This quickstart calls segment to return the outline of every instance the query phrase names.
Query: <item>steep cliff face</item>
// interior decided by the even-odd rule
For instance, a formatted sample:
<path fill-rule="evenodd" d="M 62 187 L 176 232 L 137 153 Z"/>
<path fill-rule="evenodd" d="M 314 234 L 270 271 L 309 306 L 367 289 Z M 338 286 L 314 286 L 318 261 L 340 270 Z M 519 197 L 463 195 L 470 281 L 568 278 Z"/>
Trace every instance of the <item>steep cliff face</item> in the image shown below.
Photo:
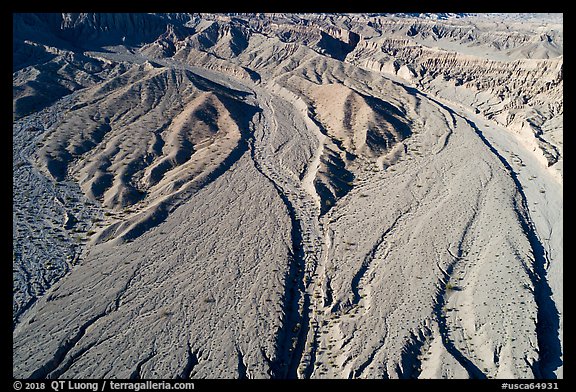
<path fill-rule="evenodd" d="M 121 43 L 127 45 L 136 45 L 152 41 L 166 31 L 167 21 L 163 18 L 157 15 L 141 13 L 67 13 L 62 15 L 62 21 L 59 27 L 58 35 L 68 40 L 81 47 L 93 47 L 97 45 L 116 44 Z"/>
<path fill-rule="evenodd" d="M 450 101 L 462 104 L 518 134 L 530 148 L 536 147 L 535 151 L 545 166 L 549 166 L 558 177 L 562 177 L 562 140 L 559 136 L 562 132 L 557 120 L 563 116 L 563 80 L 562 31 L 556 23 L 546 28 L 540 27 L 534 31 L 524 30 L 510 32 L 510 26 L 491 24 L 485 20 L 478 24 L 469 26 L 464 22 L 440 26 L 432 20 L 423 22 L 401 20 L 397 23 L 375 23 L 383 36 L 361 39 L 354 51 L 347 56 L 347 60 L 362 67 L 380 72 L 391 73 L 426 91 Z M 515 26 L 521 24 L 510 22 Z"/>

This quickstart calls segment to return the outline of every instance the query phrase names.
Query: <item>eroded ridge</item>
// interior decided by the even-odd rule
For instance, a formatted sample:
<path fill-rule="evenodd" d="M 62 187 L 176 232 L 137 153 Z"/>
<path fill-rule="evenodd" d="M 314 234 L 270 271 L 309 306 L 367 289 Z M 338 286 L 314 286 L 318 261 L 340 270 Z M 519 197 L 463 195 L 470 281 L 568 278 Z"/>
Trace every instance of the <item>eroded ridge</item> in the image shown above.
<path fill-rule="evenodd" d="M 168 14 L 15 14 L 13 187 L 13 376 L 19 378 L 476 378 L 562 378 L 563 367 L 562 234 L 562 172 L 563 54 L 561 15 L 490 15 Z"/>

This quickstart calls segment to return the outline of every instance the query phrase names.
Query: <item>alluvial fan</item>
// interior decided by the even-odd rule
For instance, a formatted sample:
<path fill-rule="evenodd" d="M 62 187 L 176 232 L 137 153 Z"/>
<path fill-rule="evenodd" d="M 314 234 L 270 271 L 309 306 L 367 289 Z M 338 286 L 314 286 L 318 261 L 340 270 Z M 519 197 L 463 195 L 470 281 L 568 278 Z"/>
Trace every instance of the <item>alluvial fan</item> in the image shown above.
<path fill-rule="evenodd" d="M 563 378 L 563 15 L 546 14 L 79 14 L 13 14 L 13 374 L 15 378 L 513 378 L 523 379 Z"/>

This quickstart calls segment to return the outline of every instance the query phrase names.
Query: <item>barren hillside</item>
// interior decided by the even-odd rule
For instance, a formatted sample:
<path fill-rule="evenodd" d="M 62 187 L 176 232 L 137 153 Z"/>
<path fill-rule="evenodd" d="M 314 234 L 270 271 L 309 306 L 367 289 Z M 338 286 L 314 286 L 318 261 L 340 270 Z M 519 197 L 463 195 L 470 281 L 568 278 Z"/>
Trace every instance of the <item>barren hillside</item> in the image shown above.
<path fill-rule="evenodd" d="M 13 14 L 13 376 L 26 378 L 563 378 L 563 15 L 258 14 L 79 14 Z"/>

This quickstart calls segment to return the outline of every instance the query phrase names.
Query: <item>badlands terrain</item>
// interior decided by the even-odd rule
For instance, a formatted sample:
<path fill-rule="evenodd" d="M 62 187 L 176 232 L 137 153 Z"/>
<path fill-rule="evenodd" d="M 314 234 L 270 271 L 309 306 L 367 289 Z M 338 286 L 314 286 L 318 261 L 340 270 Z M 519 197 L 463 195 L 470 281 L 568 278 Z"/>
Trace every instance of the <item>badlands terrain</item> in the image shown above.
<path fill-rule="evenodd" d="M 563 378 L 563 15 L 535 14 L 424 15 L 402 14 L 13 14 L 13 375 L 17 378 Z"/>

